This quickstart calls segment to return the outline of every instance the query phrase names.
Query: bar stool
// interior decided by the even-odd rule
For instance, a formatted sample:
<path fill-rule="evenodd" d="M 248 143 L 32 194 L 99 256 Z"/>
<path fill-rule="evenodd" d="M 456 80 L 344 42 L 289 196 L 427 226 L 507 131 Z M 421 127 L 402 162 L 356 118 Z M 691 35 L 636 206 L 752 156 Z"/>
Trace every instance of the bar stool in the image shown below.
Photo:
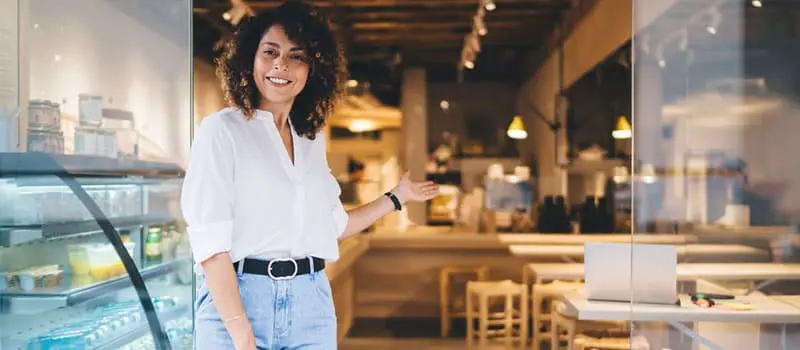
<path fill-rule="evenodd" d="M 555 301 L 552 306 L 550 336 L 551 350 L 559 350 L 560 346 L 562 330 L 566 330 L 567 349 L 575 349 L 577 345 L 578 331 L 589 331 L 593 330 L 607 332 L 610 334 L 621 333 L 628 334 L 628 323 L 624 321 L 579 321 L 576 316 L 569 312 L 563 302 L 559 301 Z M 586 344 L 599 344 L 605 339 L 610 339 L 606 341 L 612 347 L 614 342 L 612 339 L 626 339 L 630 338 L 626 336 L 602 338 L 594 338 L 582 335 L 580 335 L 587 338 L 600 339 L 598 342 L 590 342 L 586 341 Z M 603 349 L 607 349 L 612 350 L 617 348 L 605 348 L 599 347 L 598 350 Z M 595 349 L 593 345 L 582 349 Z"/>
<path fill-rule="evenodd" d="M 549 342 L 551 338 L 547 331 L 550 329 L 551 321 L 551 315 L 553 311 L 553 300 L 567 292 L 582 288 L 585 284 L 578 282 L 567 282 L 555 281 L 548 284 L 534 284 L 531 288 L 531 296 L 532 302 L 531 307 L 532 321 L 532 349 L 539 350 L 539 345 L 543 342 Z"/>
<path fill-rule="evenodd" d="M 476 338 L 474 326 L 474 321 L 477 317 L 479 323 L 477 336 L 479 349 L 485 349 L 488 344 L 489 335 L 503 337 L 506 349 L 512 348 L 513 341 L 518 341 L 520 348 L 524 348 L 526 343 L 528 318 L 527 311 L 527 287 L 522 284 L 518 284 L 508 280 L 501 281 L 467 281 L 467 348 L 472 349 Z M 490 298 L 502 298 L 504 302 L 503 312 L 489 313 Z M 489 326 L 502 326 L 501 329 L 489 330 Z M 514 298 L 518 298 L 518 309 L 514 308 Z M 519 330 L 515 336 L 514 326 L 518 326 Z"/>
<path fill-rule="evenodd" d="M 456 317 L 466 317 L 466 311 L 459 311 L 454 309 L 450 302 L 451 290 L 451 277 L 458 275 L 474 275 L 478 281 L 484 281 L 488 279 L 489 268 L 485 266 L 465 267 L 455 267 L 449 266 L 441 268 L 439 277 L 440 287 L 440 309 L 441 337 L 445 337 L 449 335 L 451 327 L 452 319 Z"/>

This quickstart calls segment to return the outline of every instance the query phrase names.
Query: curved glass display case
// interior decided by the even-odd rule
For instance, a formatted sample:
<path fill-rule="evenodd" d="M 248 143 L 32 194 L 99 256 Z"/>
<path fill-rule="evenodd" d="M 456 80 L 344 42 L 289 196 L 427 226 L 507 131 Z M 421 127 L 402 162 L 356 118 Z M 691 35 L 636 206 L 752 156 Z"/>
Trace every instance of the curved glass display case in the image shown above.
<path fill-rule="evenodd" d="M 182 168 L 171 164 L 76 156 L 33 153 L 0 153 L 0 340 L 1 348 L 19 349 L 84 348 L 88 349 L 191 348 L 193 275 L 190 249 L 180 221 L 176 220 L 175 209 L 179 195 Z"/>
<path fill-rule="evenodd" d="M 188 349 L 192 347 L 193 270 L 191 256 L 179 210 L 180 185 L 189 148 L 192 92 L 191 5 L 189 0 L 153 1 L 95 0 L 0 0 L 0 131 L 0 349 Z"/>

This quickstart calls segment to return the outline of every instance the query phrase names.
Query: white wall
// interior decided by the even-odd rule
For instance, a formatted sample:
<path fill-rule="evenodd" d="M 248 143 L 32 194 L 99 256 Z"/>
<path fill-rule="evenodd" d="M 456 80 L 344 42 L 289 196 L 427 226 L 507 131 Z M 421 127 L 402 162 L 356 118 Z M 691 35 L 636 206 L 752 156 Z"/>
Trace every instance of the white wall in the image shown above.
<path fill-rule="evenodd" d="M 62 103 L 62 113 L 78 117 L 78 94 L 86 93 L 104 96 L 104 107 L 128 110 L 134 113 L 137 129 L 145 138 L 140 146 L 143 153 L 162 159 L 185 164 L 189 147 L 192 53 L 190 49 L 191 32 L 187 22 L 162 23 L 157 28 L 150 23 L 143 23 L 142 18 L 153 19 L 142 2 L 134 6 L 114 4 L 112 0 L 32 0 L 28 2 L 30 9 L 30 35 L 25 39 L 29 46 L 30 71 L 27 76 L 30 83 L 30 99 L 45 99 Z M 163 10 L 178 18 L 190 18 L 191 10 L 188 2 L 149 3 L 148 5 L 163 6 Z M 185 32 L 185 40 L 175 40 L 176 33 Z"/>

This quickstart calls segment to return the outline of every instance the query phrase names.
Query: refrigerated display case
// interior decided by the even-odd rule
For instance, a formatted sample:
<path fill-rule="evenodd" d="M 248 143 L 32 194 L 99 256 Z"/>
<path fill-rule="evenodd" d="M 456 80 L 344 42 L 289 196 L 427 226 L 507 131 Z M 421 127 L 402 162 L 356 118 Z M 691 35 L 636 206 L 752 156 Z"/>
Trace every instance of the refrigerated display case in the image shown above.
<path fill-rule="evenodd" d="M 183 171 L 179 165 L 100 157 L 30 153 L 0 153 L 0 349 L 189 349 L 192 345 L 193 270 L 190 251 L 177 207 Z"/>

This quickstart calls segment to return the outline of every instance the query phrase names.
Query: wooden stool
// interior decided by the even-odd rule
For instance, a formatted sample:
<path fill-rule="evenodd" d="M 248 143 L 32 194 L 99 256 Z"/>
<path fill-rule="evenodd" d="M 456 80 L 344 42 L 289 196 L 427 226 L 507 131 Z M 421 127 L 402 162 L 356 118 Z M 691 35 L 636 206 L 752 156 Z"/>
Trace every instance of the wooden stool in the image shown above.
<path fill-rule="evenodd" d="M 576 315 L 570 314 L 562 301 L 555 301 L 552 306 L 550 336 L 551 350 L 559 350 L 562 330 L 566 331 L 567 349 L 574 349 L 578 331 L 594 330 L 607 331 L 617 329 L 621 329 L 627 331 L 628 323 L 624 321 L 581 321 L 577 320 Z"/>
<path fill-rule="evenodd" d="M 547 331 L 550 329 L 551 319 L 551 315 L 553 311 L 553 300 L 560 297 L 563 293 L 575 290 L 583 287 L 583 283 L 577 282 L 567 282 L 555 281 L 548 284 L 534 284 L 531 288 L 531 294 L 532 304 L 531 308 L 532 324 L 532 349 L 538 350 L 541 343 L 550 341 L 550 336 Z"/>
<path fill-rule="evenodd" d="M 511 348 L 514 340 L 519 341 L 520 348 L 524 348 L 526 343 L 528 318 L 527 311 L 527 287 L 508 280 L 490 282 L 472 281 L 467 282 L 467 349 L 473 348 L 475 337 L 474 322 L 476 315 L 479 323 L 477 338 L 479 349 L 485 349 L 488 344 L 489 335 L 500 335 L 504 337 L 506 350 Z M 505 300 L 503 312 L 489 314 L 490 299 L 494 297 L 501 297 Z M 489 325 L 503 325 L 501 330 L 489 330 Z M 519 298 L 519 310 L 514 310 L 514 297 Z M 514 325 L 519 325 L 518 335 L 514 336 Z"/>
<path fill-rule="evenodd" d="M 599 338 L 595 338 L 584 335 L 578 335 L 574 342 L 574 349 L 577 350 L 649 350 L 650 348 L 649 344 L 645 338 L 641 336 L 634 336 L 632 340 L 630 337 Z"/>
<path fill-rule="evenodd" d="M 465 275 L 463 274 L 476 275 L 477 281 L 484 281 L 488 279 L 488 267 L 484 266 L 476 267 L 445 267 L 440 270 L 440 275 L 439 279 L 440 285 L 440 311 L 441 333 L 441 337 L 445 337 L 449 335 L 453 317 L 465 317 L 467 312 L 454 310 L 450 304 L 451 286 L 450 280 L 452 275 Z"/>

